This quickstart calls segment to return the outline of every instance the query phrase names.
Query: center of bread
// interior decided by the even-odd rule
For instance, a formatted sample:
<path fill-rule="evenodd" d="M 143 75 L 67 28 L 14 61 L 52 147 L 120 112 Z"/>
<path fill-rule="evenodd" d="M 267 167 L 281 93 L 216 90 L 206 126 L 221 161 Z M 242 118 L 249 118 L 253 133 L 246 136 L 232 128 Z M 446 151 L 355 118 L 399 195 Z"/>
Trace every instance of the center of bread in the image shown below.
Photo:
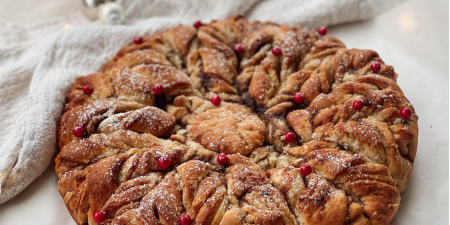
<path fill-rule="evenodd" d="M 247 155 L 257 148 L 263 143 L 265 139 L 264 135 L 266 131 L 265 126 L 259 117 L 251 113 L 250 109 L 236 105 L 226 105 L 219 108 L 210 109 L 198 115 L 190 126 L 189 133 L 205 147 L 210 150 L 217 152 L 228 154 L 232 154 L 239 153 L 243 155 Z"/>

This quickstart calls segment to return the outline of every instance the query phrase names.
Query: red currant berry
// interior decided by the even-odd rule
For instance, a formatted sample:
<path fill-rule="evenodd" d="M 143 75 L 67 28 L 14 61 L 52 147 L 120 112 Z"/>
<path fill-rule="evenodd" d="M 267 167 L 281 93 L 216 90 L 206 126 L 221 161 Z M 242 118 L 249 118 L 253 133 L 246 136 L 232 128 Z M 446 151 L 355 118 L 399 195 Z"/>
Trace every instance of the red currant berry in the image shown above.
<path fill-rule="evenodd" d="M 301 166 L 300 170 L 303 175 L 306 176 L 312 173 L 312 169 L 310 165 L 309 164 L 305 164 Z"/>
<path fill-rule="evenodd" d="M 191 223 L 191 217 L 189 215 L 185 214 L 184 214 L 180 216 L 179 220 L 179 224 L 182 225 L 190 225 Z"/>
<path fill-rule="evenodd" d="M 294 95 L 294 99 L 293 99 L 295 103 L 296 103 L 300 104 L 304 102 L 304 97 L 302 93 L 299 92 Z"/>
<path fill-rule="evenodd" d="M 280 47 L 276 46 L 275 45 L 272 49 L 272 54 L 275 56 L 280 56 L 282 52 Z"/>
<path fill-rule="evenodd" d="M 164 156 L 160 158 L 159 158 L 158 162 L 158 166 L 163 169 L 166 169 L 170 167 L 171 161 L 168 157 Z"/>
<path fill-rule="evenodd" d="M 104 222 L 105 218 L 105 213 L 101 211 L 98 211 L 93 214 L 93 219 L 96 223 L 100 223 Z"/>
<path fill-rule="evenodd" d="M 152 88 L 152 89 L 154 93 L 154 94 L 159 95 L 164 93 L 164 87 L 160 84 L 155 84 Z"/>
<path fill-rule="evenodd" d="M 373 62 L 371 65 L 371 69 L 374 73 L 378 73 L 381 69 L 381 64 L 378 62 Z"/>
<path fill-rule="evenodd" d="M 89 95 L 93 93 L 93 89 L 89 84 L 88 86 L 87 84 L 83 86 L 82 90 L 85 95 Z"/>
<path fill-rule="evenodd" d="M 411 115 L 412 115 L 412 113 L 411 109 L 407 108 L 402 108 L 400 112 L 400 114 L 402 118 L 407 120 L 410 119 Z"/>
<path fill-rule="evenodd" d="M 220 105 L 221 101 L 221 99 L 219 95 L 216 95 L 211 98 L 211 102 L 216 106 Z"/>
<path fill-rule="evenodd" d="M 79 137 L 83 137 L 85 132 L 85 129 L 82 127 L 80 126 L 78 126 L 74 128 L 73 131 L 74 136 Z"/>
<path fill-rule="evenodd" d="M 289 132 L 285 133 L 285 141 L 288 143 L 292 143 L 296 141 L 296 135 L 292 132 Z"/>
<path fill-rule="evenodd" d="M 135 36 L 133 39 L 133 43 L 136 44 L 142 44 L 143 42 L 143 40 L 141 36 Z"/>
<path fill-rule="evenodd" d="M 243 45 L 239 43 L 235 45 L 234 48 L 235 52 L 238 53 L 243 53 L 244 51 Z"/>
<path fill-rule="evenodd" d="M 318 29 L 318 33 L 323 36 L 326 35 L 327 31 L 327 28 L 324 26 L 323 26 Z"/>
<path fill-rule="evenodd" d="M 355 110 L 360 111 L 362 109 L 364 104 L 363 105 L 363 101 L 359 100 L 355 100 L 355 102 L 354 100 L 352 106 Z"/>
<path fill-rule="evenodd" d="M 194 27 L 198 29 L 201 25 L 202 27 L 202 22 L 198 20 L 199 21 L 195 21 L 194 23 Z"/>
<path fill-rule="evenodd" d="M 220 153 L 217 157 L 217 162 L 221 164 L 227 164 L 229 162 L 229 158 L 226 154 Z"/>

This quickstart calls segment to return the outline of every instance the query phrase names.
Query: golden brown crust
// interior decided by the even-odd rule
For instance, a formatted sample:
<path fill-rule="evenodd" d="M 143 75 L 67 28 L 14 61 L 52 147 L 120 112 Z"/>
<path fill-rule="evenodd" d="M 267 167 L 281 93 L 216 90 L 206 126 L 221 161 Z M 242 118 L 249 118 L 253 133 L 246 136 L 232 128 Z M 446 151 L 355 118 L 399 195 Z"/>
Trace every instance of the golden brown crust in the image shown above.
<path fill-rule="evenodd" d="M 196 117 L 195 121 L 190 126 L 189 131 L 192 136 L 208 149 L 216 152 L 228 154 L 239 153 L 244 155 L 248 155 L 253 150 L 260 146 L 264 141 L 265 127 L 261 120 L 256 115 L 252 115 L 250 109 L 235 105 L 226 105 L 219 108 L 210 109 Z"/>
<path fill-rule="evenodd" d="M 177 224 L 180 216 L 187 213 L 192 219 L 192 224 L 232 225 L 263 224 L 297 225 L 304 224 L 391 224 L 400 205 L 400 193 L 404 191 L 410 178 L 417 150 L 418 134 L 418 119 L 414 109 L 396 82 L 397 75 L 392 66 L 386 65 L 377 53 L 370 50 L 346 49 L 344 44 L 336 38 L 319 36 L 318 32 L 300 26 L 294 27 L 267 22 L 249 22 L 241 16 L 234 16 L 221 21 L 214 20 L 197 28 L 183 25 L 152 35 L 142 36 L 142 43 L 124 46 L 107 65 L 105 71 L 78 78 L 66 99 L 67 103 L 58 125 L 57 138 L 60 151 L 56 159 L 56 172 L 59 179 L 58 188 L 69 212 L 77 224 L 96 224 L 92 217 L 96 211 L 105 212 L 105 224 L 140 224 L 170 225 Z M 403 119 L 400 113 L 403 107 L 412 110 L 411 118 Z M 75 127 L 84 127 L 85 133 L 81 138 L 72 134 Z M 220 152 L 228 155 L 228 162 L 219 164 L 217 157 Z M 287 143 L 285 132 L 295 132 L 295 142 Z M 300 168 L 306 164 L 311 165 L 312 173 L 305 176 Z M 355 100 L 363 101 L 363 108 L 357 112 L 352 105 Z M 304 103 L 293 102 L 296 93 L 304 94 Z M 84 94 L 82 89 L 85 84 L 93 88 L 93 94 Z M 216 95 L 221 96 L 221 103 L 215 106 L 210 99 Z M 163 93 L 154 93 L 153 85 L 163 85 Z M 375 61 L 381 65 L 380 71 L 372 71 L 371 66 Z M 235 44 L 242 44 L 243 52 L 234 52 Z M 281 55 L 273 55 L 272 47 L 280 47 Z M 158 162 L 163 159 L 169 162 L 168 168 Z"/>
<path fill-rule="evenodd" d="M 101 122 L 97 128 L 98 132 L 108 134 L 112 133 L 118 130 L 129 130 L 134 131 L 140 133 L 148 133 L 158 137 L 162 136 L 165 133 L 173 126 L 175 122 L 175 118 L 171 116 L 167 113 L 162 110 L 152 106 L 148 106 L 131 112 L 121 114 L 117 114 L 106 119 Z"/>
<path fill-rule="evenodd" d="M 125 67 L 132 68 L 139 65 L 144 64 L 159 64 L 168 66 L 172 66 L 172 65 L 166 58 L 163 54 L 157 52 L 157 51 L 150 49 L 146 49 L 144 50 L 136 51 L 125 54 L 125 55 L 117 60 L 112 67 L 105 71 L 107 72 L 113 68 L 120 67 Z"/>
<path fill-rule="evenodd" d="M 170 96 L 180 93 L 189 93 L 191 88 L 191 84 L 187 75 L 181 71 L 174 68 L 170 66 L 161 65 L 157 64 L 152 64 L 148 65 L 143 65 L 132 68 L 134 72 L 141 74 L 151 81 L 152 85 L 158 84 L 162 85 L 166 94 Z"/>
<path fill-rule="evenodd" d="M 112 97 L 116 94 L 112 85 L 110 77 L 105 75 L 104 73 L 97 73 L 77 78 L 73 88 L 70 94 L 66 98 L 67 103 L 65 107 L 64 112 L 66 112 L 73 108 L 84 104 L 88 102 Z M 94 90 L 91 95 L 84 95 L 82 89 L 84 85 L 90 85 Z"/>
<path fill-rule="evenodd" d="M 304 194 L 300 196 L 294 209 L 301 212 L 299 219 L 304 224 L 331 224 L 333 225 L 344 224 L 346 211 L 347 200 L 344 191 L 335 188 L 324 179 L 316 175 L 312 175 L 308 180 L 306 189 Z"/>

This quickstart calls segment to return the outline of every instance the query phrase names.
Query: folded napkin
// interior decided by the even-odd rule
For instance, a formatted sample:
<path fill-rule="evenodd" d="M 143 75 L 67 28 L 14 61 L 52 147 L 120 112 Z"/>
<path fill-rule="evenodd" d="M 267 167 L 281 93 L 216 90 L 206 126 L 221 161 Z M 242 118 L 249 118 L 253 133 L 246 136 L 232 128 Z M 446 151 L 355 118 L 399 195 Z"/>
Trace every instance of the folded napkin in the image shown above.
<path fill-rule="evenodd" d="M 204 23 L 214 19 L 222 19 L 237 14 L 243 15 L 249 20 L 259 20 L 291 25 L 303 25 L 313 28 L 367 19 L 385 11 L 406 0 L 264 0 L 231 0 L 227 1 L 201 0 L 188 1 L 184 0 L 117 0 L 125 7 L 126 26 L 106 26 L 96 22 L 91 22 L 80 12 L 51 20 L 23 26 L 0 21 L 0 204 L 4 203 L 20 192 L 45 170 L 56 154 L 56 127 L 65 103 L 65 97 L 71 89 L 76 77 L 100 71 L 121 47 L 129 43 L 133 36 L 154 33 L 180 24 L 191 24 L 200 18 Z"/>

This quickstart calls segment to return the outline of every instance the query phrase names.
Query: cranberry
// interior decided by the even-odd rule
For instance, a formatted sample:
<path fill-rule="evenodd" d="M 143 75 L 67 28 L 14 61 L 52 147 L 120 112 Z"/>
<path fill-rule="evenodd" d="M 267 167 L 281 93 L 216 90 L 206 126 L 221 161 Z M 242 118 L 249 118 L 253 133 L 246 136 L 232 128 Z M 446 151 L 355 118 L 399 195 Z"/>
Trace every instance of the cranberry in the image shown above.
<path fill-rule="evenodd" d="M 98 211 L 94 213 L 93 216 L 93 220 L 97 223 L 102 223 L 105 219 L 105 213 L 101 211 Z"/>
<path fill-rule="evenodd" d="M 191 217 L 189 215 L 185 214 L 184 214 L 180 216 L 179 221 L 180 225 L 190 225 L 191 223 Z"/>
<path fill-rule="evenodd" d="M 296 135 L 292 132 L 289 132 L 285 133 L 285 141 L 288 143 L 292 143 L 296 141 Z"/>
<path fill-rule="evenodd" d="M 85 95 L 89 95 L 93 93 L 93 89 L 89 84 L 88 86 L 87 84 L 83 86 L 82 90 Z"/>
<path fill-rule="evenodd" d="M 371 65 L 371 69 L 374 73 L 378 73 L 381 69 L 381 64 L 378 62 L 373 62 Z"/>
<path fill-rule="evenodd" d="M 227 164 L 229 160 L 228 156 L 226 154 L 220 153 L 217 157 L 217 162 L 221 164 Z"/>
<path fill-rule="evenodd" d="M 164 92 L 164 87 L 160 84 L 155 84 L 152 89 L 155 94 L 158 95 L 163 94 Z"/>
<path fill-rule="evenodd" d="M 272 49 L 272 54 L 275 56 L 280 56 L 282 52 L 280 47 L 276 46 L 275 45 Z"/>
<path fill-rule="evenodd" d="M 300 170 L 303 175 L 306 176 L 312 173 L 312 169 L 310 165 L 309 164 L 305 164 L 301 166 Z"/>
<path fill-rule="evenodd" d="M 364 104 L 363 105 L 363 101 L 359 100 L 355 100 L 355 102 L 354 100 L 352 106 L 355 110 L 360 111 L 362 109 Z"/>
<path fill-rule="evenodd" d="M 221 99 L 219 95 L 216 95 L 211 98 L 211 102 L 216 106 L 220 105 L 221 101 Z"/>
<path fill-rule="evenodd" d="M 198 20 L 194 22 L 194 27 L 198 29 L 201 25 L 202 27 L 202 22 Z"/>
<path fill-rule="evenodd" d="M 139 44 L 143 43 L 143 40 L 141 36 L 135 36 L 133 39 L 133 43 L 135 44 Z"/>
<path fill-rule="evenodd" d="M 304 102 L 304 97 L 302 93 L 299 92 L 294 95 L 294 99 L 293 99 L 295 103 L 296 103 L 300 104 Z"/>
<path fill-rule="evenodd" d="M 412 113 L 411 109 L 407 108 L 402 108 L 400 112 L 400 114 L 402 118 L 407 120 L 410 119 L 411 115 L 412 115 Z"/>
<path fill-rule="evenodd" d="M 323 36 L 326 35 L 327 31 L 327 28 L 324 26 L 323 26 L 318 29 L 318 33 Z"/>
<path fill-rule="evenodd" d="M 159 158 L 158 162 L 158 166 L 163 169 L 166 169 L 170 167 L 171 161 L 168 157 L 164 156 L 160 158 Z"/>
<path fill-rule="evenodd" d="M 73 131 L 74 136 L 79 137 L 83 137 L 85 132 L 85 129 L 82 127 L 80 126 L 78 126 L 74 128 Z"/>
<path fill-rule="evenodd" d="M 244 51 L 243 45 L 241 44 L 236 44 L 234 47 L 235 52 L 238 53 L 243 53 Z"/>

